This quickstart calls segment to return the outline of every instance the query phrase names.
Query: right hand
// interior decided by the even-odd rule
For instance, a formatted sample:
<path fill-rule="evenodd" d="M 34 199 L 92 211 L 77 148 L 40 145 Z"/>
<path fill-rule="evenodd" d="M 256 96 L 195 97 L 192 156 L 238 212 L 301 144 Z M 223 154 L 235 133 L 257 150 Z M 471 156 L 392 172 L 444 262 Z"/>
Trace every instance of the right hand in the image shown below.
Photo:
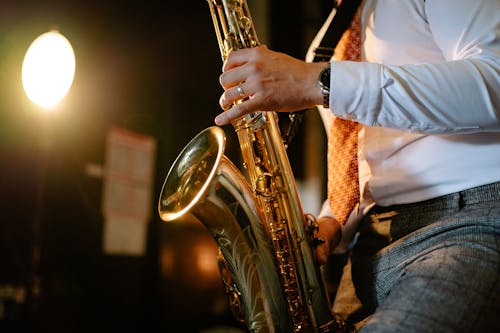
<path fill-rule="evenodd" d="M 220 83 L 225 90 L 220 99 L 221 108 L 225 111 L 218 115 L 215 121 L 217 125 L 226 125 L 246 114 L 257 111 L 293 112 L 322 104 L 323 99 L 318 82 L 318 75 L 327 63 L 308 63 L 279 52 L 275 52 L 262 45 L 257 47 L 238 50 L 230 52 L 223 66 L 223 72 L 220 77 Z M 244 97 L 249 97 L 242 102 L 235 105 L 235 102 L 240 100 Z M 243 97 L 238 90 L 238 84 L 244 92 Z"/>

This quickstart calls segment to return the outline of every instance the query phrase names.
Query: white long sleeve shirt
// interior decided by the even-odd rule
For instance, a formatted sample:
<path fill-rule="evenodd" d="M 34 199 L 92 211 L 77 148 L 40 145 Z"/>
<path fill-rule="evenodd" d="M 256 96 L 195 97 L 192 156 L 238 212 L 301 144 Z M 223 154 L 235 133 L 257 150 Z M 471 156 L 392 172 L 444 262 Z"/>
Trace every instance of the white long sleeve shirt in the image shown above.
<path fill-rule="evenodd" d="M 359 214 L 353 213 L 343 229 L 346 237 L 352 236 L 356 223 L 374 203 L 383 206 L 421 201 L 472 187 L 500 181 L 500 0 L 364 0 L 361 6 L 362 62 L 332 61 L 330 109 L 320 109 L 326 128 L 334 115 L 359 122 L 363 125 L 359 135 L 358 153 L 362 199 Z M 319 215 L 331 214 L 327 204 Z M 315 39 L 310 50 L 318 43 Z"/>

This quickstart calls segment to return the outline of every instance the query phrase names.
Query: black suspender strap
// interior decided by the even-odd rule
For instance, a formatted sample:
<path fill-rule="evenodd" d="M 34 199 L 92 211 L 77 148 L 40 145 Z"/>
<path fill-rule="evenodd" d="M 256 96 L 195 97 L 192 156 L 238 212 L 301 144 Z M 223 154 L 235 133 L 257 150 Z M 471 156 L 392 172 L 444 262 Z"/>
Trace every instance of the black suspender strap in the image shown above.
<path fill-rule="evenodd" d="M 329 61 L 333 55 L 335 48 L 343 34 L 348 28 L 362 0 L 343 0 L 338 8 L 336 13 L 322 39 L 318 47 L 314 51 L 314 62 Z"/>
<path fill-rule="evenodd" d="M 349 26 L 362 0 L 343 0 L 340 6 L 338 6 L 337 11 L 322 39 L 318 46 L 314 51 L 314 58 L 313 62 L 329 62 L 332 56 L 333 56 L 334 50 L 340 39 Z M 289 114 L 289 121 L 286 125 L 280 126 L 285 147 L 287 147 L 297 132 L 303 116 L 304 110 L 303 110 L 292 113 Z"/>

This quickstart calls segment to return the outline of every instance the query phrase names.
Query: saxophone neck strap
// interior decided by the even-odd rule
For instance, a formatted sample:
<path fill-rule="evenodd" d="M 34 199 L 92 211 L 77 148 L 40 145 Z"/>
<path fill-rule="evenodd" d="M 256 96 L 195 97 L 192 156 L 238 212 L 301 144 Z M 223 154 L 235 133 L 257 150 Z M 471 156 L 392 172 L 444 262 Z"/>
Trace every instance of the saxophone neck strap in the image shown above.
<path fill-rule="evenodd" d="M 314 51 L 314 62 L 328 62 L 332 58 L 336 46 L 344 33 L 348 28 L 362 0 L 343 0 L 340 5 L 336 7 L 337 11 L 317 48 Z"/>

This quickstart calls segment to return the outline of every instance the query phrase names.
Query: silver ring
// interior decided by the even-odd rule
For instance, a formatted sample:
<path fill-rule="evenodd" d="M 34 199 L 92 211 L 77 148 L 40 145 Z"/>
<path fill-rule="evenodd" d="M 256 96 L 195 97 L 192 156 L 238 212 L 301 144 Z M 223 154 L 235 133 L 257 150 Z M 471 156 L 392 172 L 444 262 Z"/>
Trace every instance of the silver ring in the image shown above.
<path fill-rule="evenodd" d="M 237 87 L 237 90 L 241 98 L 242 98 L 246 97 L 246 93 L 245 95 L 243 88 L 242 87 L 242 83 L 240 82 Z"/>

